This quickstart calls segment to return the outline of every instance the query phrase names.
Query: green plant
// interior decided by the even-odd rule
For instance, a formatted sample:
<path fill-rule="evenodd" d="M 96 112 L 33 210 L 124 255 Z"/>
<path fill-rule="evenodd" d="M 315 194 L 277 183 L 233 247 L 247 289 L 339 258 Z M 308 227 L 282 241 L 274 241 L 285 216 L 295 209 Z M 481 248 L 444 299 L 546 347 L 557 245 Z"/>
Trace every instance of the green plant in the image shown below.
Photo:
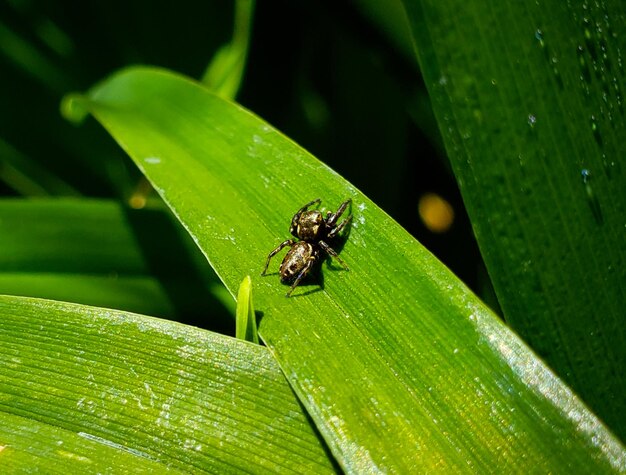
<path fill-rule="evenodd" d="M 11 199 L 0 203 L 5 284 L 14 295 L 30 294 L 93 303 L 174 318 L 181 308 L 200 309 L 207 327 L 229 308 L 242 280 L 249 274 L 254 302 L 239 305 L 243 321 L 257 308 L 263 347 L 180 324 L 114 310 L 21 297 L 0 297 L 0 354 L 7 363 L 0 383 L 1 455 L 10 467 L 139 470 L 256 471 L 491 471 L 618 472 L 626 468 L 626 453 L 618 440 L 543 363 L 462 282 L 364 194 L 268 124 L 241 107 L 212 93 L 206 86 L 163 69 L 128 68 L 113 75 L 82 95 L 69 96 L 63 105 L 66 116 L 77 121 L 92 113 L 129 155 L 163 200 L 147 197 L 141 180 L 134 196 L 148 200 L 148 209 L 130 211 L 109 200 L 70 199 L 29 203 Z M 292 214 L 301 204 L 320 196 L 331 209 L 350 196 L 354 221 L 340 256 L 350 264 L 350 273 L 327 261 L 313 286 L 301 287 L 287 300 L 275 274 L 259 277 L 266 255 L 285 235 Z M 487 203 L 481 205 L 480 170 L 511 180 L 507 163 L 481 167 L 475 156 L 500 156 L 486 132 L 468 127 L 471 120 L 492 124 L 482 95 L 457 90 L 457 81 L 473 90 L 470 73 L 449 73 L 445 77 L 455 85 L 434 92 L 435 111 L 444 125 L 454 113 L 455 124 L 443 134 L 478 234 L 499 224 L 508 202 L 492 200 L 500 182 L 488 180 Z M 462 41 L 469 52 L 473 44 L 449 28 L 447 40 L 435 43 L 446 8 L 461 8 L 452 3 L 406 2 L 428 86 L 441 85 L 442 56 L 450 69 L 457 65 L 449 47 Z M 223 96 L 233 95 L 241 78 L 240 51 L 225 47 L 215 64 L 240 66 L 209 69 Z M 609 210 L 601 190 L 595 190 L 605 226 L 614 232 L 620 214 Z M 493 280 L 507 278 L 504 260 L 486 259 Z M 532 241 L 505 239 L 503 245 L 515 259 L 519 247 Z M 519 137 L 517 126 L 499 125 L 501 137 Z M 528 221 L 508 219 L 506 231 L 532 226 Z M 506 291 L 496 285 L 507 319 L 510 308 Z M 181 270 L 164 272 L 157 264 L 173 259 Z M 454 139 L 460 129 L 468 134 L 462 148 Z M 552 134 L 529 139 L 551 145 Z M 75 267 L 66 263 L 68 255 L 80 256 Z M 250 280 L 244 280 L 241 292 L 249 297 Z M 494 62 L 490 55 L 474 67 Z M 169 211 L 183 230 L 169 222 Z M 120 454 L 119 465 L 112 465 L 113 454 Z M 611 425 L 619 434 L 619 417 Z M 510 10 L 501 18 L 519 17 Z"/>

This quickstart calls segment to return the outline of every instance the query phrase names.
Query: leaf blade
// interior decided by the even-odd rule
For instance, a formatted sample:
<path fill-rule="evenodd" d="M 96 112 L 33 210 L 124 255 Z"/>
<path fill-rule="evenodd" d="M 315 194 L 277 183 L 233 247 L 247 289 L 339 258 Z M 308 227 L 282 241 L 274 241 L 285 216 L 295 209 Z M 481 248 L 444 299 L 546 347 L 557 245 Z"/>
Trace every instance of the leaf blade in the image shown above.
<path fill-rule="evenodd" d="M 405 0 L 405 4 L 423 72 L 447 148 L 479 244 L 506 319 L 623 440 L 626 433 L 625 369 L 626 341 L 623 318 L 626 254 L 623 242 L 623 217 L 626 209 L 625 174 L 616 157 L 623 155 L 624 115 L 621 101 L 624 70 L 612 68 L 625 46 L 623 37 L 614 31 L 625 20 L 621 3 L 612 1 L 594 5 L 588 10 L 583 1 L 570 4 L 535 4 Z"/>
<path fill-rule="evenodd" d="M 93 467 L 80 458 L 88 456 L 96 464 L 111 468 L 111 449 L 122 457 L 127 470 L 164 469 L 233 472 L 264 469 L 291 472 L 306 467 L 312 471 L 333 472 L 331 462 L 272 358 L 265 348 L 176 323 L 113 310 L 28 298 L 0 296 L 0 352 L 5 365 L 0 386 L 0 438 L 11 450 L 0 451 L 0 459 L 24 468 L 52 449 L 56 463 L 75 462 L 74 470 L 83 466 L 87 472 Z M 55 438 L 65 444 L 55 452 L 49 441 Z M 47 462 L 42 462 L 48 470 L 53 466 Z M 42 438 L 36 428 L 44 428 Z"/>

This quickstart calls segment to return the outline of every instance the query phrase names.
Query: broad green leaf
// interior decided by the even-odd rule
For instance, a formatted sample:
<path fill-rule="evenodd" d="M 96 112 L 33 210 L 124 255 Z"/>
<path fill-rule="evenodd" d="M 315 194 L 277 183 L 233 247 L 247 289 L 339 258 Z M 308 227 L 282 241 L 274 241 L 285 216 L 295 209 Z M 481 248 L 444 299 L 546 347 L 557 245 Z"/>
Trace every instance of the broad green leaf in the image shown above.
<path fill-rule="evenodd" d="M 342 467 L 349 472 L 380 471 L 402 472 L 512 470 L 603 472 L 626 469 L 626 451 L 595 417 L 461 282 L 385 213 L 350 184 L 254 115 L 212 94 L 198 84 L 166 71 L 136 67 L 119 73 L 94 88 L 78 105 L 91 112 L 127 151 L 193 237 L 232 294 L 245 275 L 252 275 L 256 309 L 262 314 L 259 332 Z M 327 261 L 316 280 L 287 298 L 276 273 L 279 263 L 274 260 L 269 277 L 258 277 L 268 252 L 288 236 L 290 216 L 303 204 L 317 197 L 323 198 L 322 209 L 333 210 L 346 198 L 352 198 L 353 223 L 347 241 L 337 248 L 350 267 L 349 273 Z"/>
<path fill-rule="evenodd" d="M 323 446 L 273 358 L 266 348 L 172 322 L 106 309 L 28 298 L 0 296 L 0 465 L 5 473 L 31 472 L 37 469 L 47 473 L 131 473 L 156 472 L 205 473 L 279 472 L 330 473 L 334 471 Z"/>
<path fill-rule="evenodd" d="M 626 80 L 621 55 L 626 48 L 624 3 L 614 0 L 602 2 L 490 2 L 450 0 L 405 0 L 422 70 L 474 230 L 505 317 L 620 437 L 626 437 L 626 328 L 623 317 L 626 304 L 626 255 L 624 217 L 626 213 L 626 169 L 621 162 L 625 151 L 624 99 Z"/>

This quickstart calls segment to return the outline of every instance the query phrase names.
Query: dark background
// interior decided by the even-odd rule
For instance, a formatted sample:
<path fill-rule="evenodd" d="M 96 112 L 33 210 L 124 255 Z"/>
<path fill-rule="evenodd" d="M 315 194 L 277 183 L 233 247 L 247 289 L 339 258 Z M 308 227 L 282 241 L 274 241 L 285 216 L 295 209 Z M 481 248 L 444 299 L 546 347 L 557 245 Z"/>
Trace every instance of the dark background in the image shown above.
<path fill-rule="evenodd" d="M 257 3 L 246 72 L 237 100 L 310 151 L 358 187 L 418 239 L 493 307 L 496 303 L 437 130 L 424 85 L 414 59 L 403 53 L 351 2 L 301 2 L 277 1 Z M 199 80 L 217 49 L 231 38 L 234 2 L 181 0 L 177 2 L 121 1 L 66 2 L 13 0 L 0 3 L 0 171 L 0 193 L 5 196 L 29 196 L 29 186 L 22 186 L 7 169 L 15 169 L 34 177 L 56 177 L 83 196 L 128 200 L 141 177 L 110 137 L 91 119 L 78 128 L 66 122 L 59 113 L 60 98 L 73 91 L 84 91 L 119 68 L 135 64 L 159 65 Z M 447 232 L 433 233 L 421 222 L 418 210 L 419 197 L 430 191 L 451 203 L 456 217 Z M 184 309 L 192 323 L 197 323 L 192 309 Z M 159 261 L 160 249 L 146 254 Z"/>

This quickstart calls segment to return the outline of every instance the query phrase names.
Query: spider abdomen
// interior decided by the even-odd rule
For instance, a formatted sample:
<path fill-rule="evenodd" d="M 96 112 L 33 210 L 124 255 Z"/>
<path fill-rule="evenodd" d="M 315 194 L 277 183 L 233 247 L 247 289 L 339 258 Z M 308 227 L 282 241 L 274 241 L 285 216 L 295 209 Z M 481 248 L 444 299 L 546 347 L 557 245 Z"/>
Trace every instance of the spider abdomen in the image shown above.
<path fill-rule="evenodd" d="M 283 260 L 280 267 L 280 278 L 283 283 L 288 283 L 294 281 L 301 272 L 306 268 L 311 266 L 319 258 L 320 252 L 317 246 L 305 241 L 298 241 L 290 249 Z"/>

